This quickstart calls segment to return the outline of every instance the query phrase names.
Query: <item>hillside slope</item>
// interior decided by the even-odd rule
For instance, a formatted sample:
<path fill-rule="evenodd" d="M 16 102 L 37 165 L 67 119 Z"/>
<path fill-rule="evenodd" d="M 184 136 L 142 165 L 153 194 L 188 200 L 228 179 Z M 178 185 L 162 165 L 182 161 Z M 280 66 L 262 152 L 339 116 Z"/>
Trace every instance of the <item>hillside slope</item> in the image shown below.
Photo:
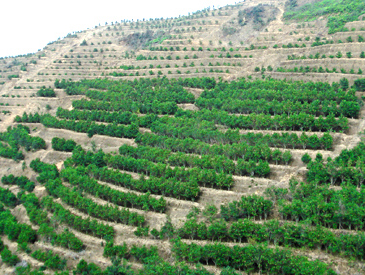
<path fill-rule="evenodd" d="M 364 121 L 365 17 L 357 10 L 363 3 L 355 0 L 352 6 L 335 13 L 342 1 L 331 1 L 331 9 L 322 10 L 327 1 L 280 1 L 251 0 L 214 10 L 208 9 L 178 18 L 128 22 L 121 21 L 75 33 L 49 44 L 37 54 L 0 59 L 0 228 L 1 274 L 116 274 L 169 274 L 365 274 L 364 155 Z M 336 29 L 332 23 L 339 21 L 343 24 Z"/>

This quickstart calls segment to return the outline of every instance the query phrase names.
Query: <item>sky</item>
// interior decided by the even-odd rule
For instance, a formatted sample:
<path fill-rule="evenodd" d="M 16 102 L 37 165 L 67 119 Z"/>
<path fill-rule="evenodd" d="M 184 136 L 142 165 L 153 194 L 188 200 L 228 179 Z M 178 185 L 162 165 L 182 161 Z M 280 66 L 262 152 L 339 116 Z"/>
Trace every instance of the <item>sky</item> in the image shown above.
<path fill-rule="evenodd" d="M 55 0 L 51 1 L 39 0 L 0 0 L 0 57 L 13 56 L 36 52 L 40 49 L 42 49 L 49 43 L 65 36 L 69 33 L 95 27 L 96 25 L 119 21 L 124 19 L 135 20 L 140 19 L 176 17 L 197 11 L 208 7 L 217 8 L 230 4 L 234 4 L 240 1 L 234 0 L 184 0 L 180 1 L 156 0 L 101 0 L 97 1 L 89 0 Z"/>

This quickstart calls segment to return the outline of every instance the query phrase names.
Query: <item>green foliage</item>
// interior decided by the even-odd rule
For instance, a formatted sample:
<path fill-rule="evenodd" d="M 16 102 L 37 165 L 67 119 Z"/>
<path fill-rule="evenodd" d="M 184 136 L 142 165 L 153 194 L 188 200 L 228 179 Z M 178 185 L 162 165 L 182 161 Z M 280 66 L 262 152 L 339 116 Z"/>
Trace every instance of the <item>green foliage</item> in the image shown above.
<path fill-rule="evenodd" d="M 34 258 L 42 262 L 44 262 L 44 265 L 48 268 L 55 270 L 64 270 L 66 266 L 67 262 L 64 258 L 63 260 L 59 255 L 56 254 L 56 256 L 52 251 L 44 252 L 41 250 L 36 250 L 30 255 Z"/>
<path fill-rule="evenodd" d="M 229 189 L 233 184 L 233 180 L 231 176 L 228 176 L 220 170 L 218 175 L 213 169 L 208 169 L 193 167 L 195 168 L 186 170 L 187 169 L 180 167 L 176 167 L 173 169 L 168 165 L 160 163 L 155 163 L 142 158 L 143 159 L 135 159 L 131 157 L 126 156 L 126 153 L 124 157 L 118 156 L 109 156 L 107 161 L 110 166 L 123 170 L 139 172 L 156 177 L 169 179 L 170 178 L 175 179 L 186 182 L 195 180 L 199 185 L 206 186 L 210 186 L 215 188 L 224 189 Z M 174 161 L 174 156 L 171 156 L 171 160 Z M 177 158 L 175 164 L 179 164 Z"/>
<path fill-rule="evenodd" d="M 121 266 L 121 259 L 112 259 L 112 265 L 108 267 L 107 268 L 103 274 L 108 275 L 120 274 L 131 275 L 135 274 L 135 273 L 127 263 L 125 261 Z"/>
<path fill-rule="evenodd" d="M 145 113 L 172 114 L 176 112 L 177 108 L 176 103 L 194 103 L 194 96 L 186 91 L 176 80 L 169 80 L 165 78 L 154 79 L 141 79 L 137 81 L 112 81 L 105 79 L 101 80 L 85 80 L 78 82 L 73 82 L 59 81 L 55 83 L 55 87 L 63 88 L 69 94 L 84 94 L 92 100 L 89 101 L 83 100 L 73 101 L 73 107 L 77 109 L 82 108 L 92 110 L 97 109 L 111 111 L 128 111 Z M 87 90 L 91 88 L 96 89 L 107 89 L 109 92 L 93 90 Z"/>
<path fill-rule="evenodd" d="M 20 151 L 20 147 L 24 147 L 27 152 L 31 150 L 35 151 L 41 149 L 45 149 L 46 147 L 45 141 L 39 137 L 33 137 L 29 135 L 30 131 L 28 127 L 21 125 L 13 127 L 8 127 L 6 132 L 0 133 L 0 152 L 0 156 L 7 158 L 11 158 L 17 161 L 24 159 L 22 152 Z M 8 143 L 4 145 L 1 141 Z"/>
<path fill-rule="evenodd" d="M 283 43 L 282 48 L 305 48 L 306 46 L 307 45 L 303 43 L 302 45 L 294 44 L 294 45 L 291 43 L 287 43 L 289 44 L 284 44 Z M 312 46 L 313 48 L 313 46 L 317 46 L 317 44 L 313 43 Z M 274 48 L 276 48 L 275 46 L 274 44 Z"/>
<path fill-rule="evenodd" d="M 335 121 L 333 115 L 330 115 L 326 118 L 321 117 L 317 119 L 310 115 L 303 112 L 292 114 L 289 116 L 285 114 L 272 116 L 267 114 L 260 114 L 252 113 L 246 116 L 241 116 L 231 115 L 225 111 L 220 111 L 213 109 L 212 111 L 206 110 L 201 110 L 203 111 L 193 113 L 193 117 L 202 119 L 204 116 L 206 120 L 212 120 L 229 127 L 230 128 L 251 129 L 274 130 L 295 130 L 304 131 L 302 130 L 311 131 L 343 131 L 348 129 L 346 117 Z"/>
<path fill-rule="evenodd" d="M 52 138 L 52 148 L 57 151 L 59 151 L 72 152 L 76 146 L 76 142 L 72 140 L 73 139 L 68 140 L 61 138 L 56 137 Z"/>
<path fill-rule="evenodd" d="M 307 164 L 312 160 L 308 153 L 305 153 L 302 157 L 301 159 L 303 163 Z"/>
<path fill-rule="evenodd" d="M 348 127 L 346 118 L 359 117 L 361 102 L 355 97 L 355 91 L 342 83 L 323 83 L 241 79 L 230 82 L 208 78 L 198 78 L 171 80 L 162 78 L 130 81 L 111 81 L 106 79 L 84 80 L 78 82 L 56 81 L 55 86 L 64 90 L 70 95 L 85 95 L 88 99 L 73 102 L 73 110 L 58 108 L 56 116 L 33 114 L 16 117 L 15 122 L 40 123 L 46 126 L 93 134 L 133 138 L 138 146 L 121 145 L 118 154 L 99 151 L 87 152 L 71 140 L 52 138 L 52 146 L 55 150 L 72 151 L 72 156 L 64 162 L 65 168 L 59 172 L 56 166 L 34 159 L 29 166 L 40 175 L 36 178 L 51 196 L 44 196 L 41 201 L 31 192 L 35 185 L 25 177 L 3 176 L 2 183 L 17 185 L 22 189 L 16 198 L 9 190 L 0 189 L 0 200 L 10 207 L 23 203 L 31 222 L 39 227 L 36 239 L 79 252 L 84 249 L 84 245 L 70 230 L 56 229 L 59 224 L 107 241 L 103 255 L 112 259 L 113 265 L 103 271 L 81 260 L 74 274 L 110 274 L 118 272 L 135 274 L 130 268 L 113 258 L 131 258 L 144 264 L 139 274 L 208 274 L 202 269 L 190 270 L 183 264 L 170 265 L 159 258 L 157 248 L 137 247 L 128 248 L 125 244 L 113 245 L 114 228 L 95 219 L 134 226 L 134 234 L 140 238 L 150 237 L 163 240 L 179 237 L 201 240 L 258 243 L 308 249 L 323 249 L 328 253 L 363 259 L 363 234 L 346 235 L 310 225 L 318 224 L 333 228 L 363 229 L 363 204 L 362 191 L 345 187 L 341 190 L 324 188 L 322 184 L 338 184 L 342 177 L 347 183 L 354 182 L 361 187 L 365 177 L 362 157 L 352 157 L 352 153 L 341 155 L 342 161 L 324 160 L 320 153 L 313 161 L 307 153 L 302 159 L 308 166 L 308 187 L 291 181 L 289 189 L 273 187 L 264 192 L 265 197 L 253 195 L 221 205 L 219 213 L 215 206 L 208 206 L 201 214 L 198 208 L 192 210 L 186 223 L 179 229 L 174 227 L 168 216 L 162 228 L 149 230 L 143 215 L 128 211 L 125 207 L 165 213 L 169 209 L 165 197 L 195 201 L 201 196 L 201 186 L 229 190 L 234 186 L 233 175 L 256 177 L 269 177 L 271 164 L 290 164 L 292 157 L 289 149 L 332 150 L 333 138 L 329 133 L 315 134 L 276 132 L 265 134 L 246 130 L 244 134 L 238 129 L 318 131 L 345 131 Z M 222 274 L 235 274 L 232 268 L 247 272 L 270 273 L 319 274 L 328 272 L 325 266 L 261 245 L 250 245 L 245 248 L 227 248 L 223 246 L 209 246 L 202 248 L 195 244 L 194 252 L 190 253 L 190 247 L 183 247 L 179 260 L 197 263 L 212 264 L 225 268 Z M 19 249 L 29 252 L 28 241 L 33 231 L 23 226 L 16 226 L 16 220 L 0 212 L 0 231 L 19 243 Z M 43 251 L 36 251 L 34 255 L 45 262 L 50 261 L 43 268 L 59 268 L 63 261 Z M 18 139 L 17 133 L 13 135 L 0 134 L 4 147 L 19 149 L 24 138 Z M 177 104 L 194 103 L 200 108 L 193 111 L 180 109 Z M 202 94 L 196 99 L 187 91 L 188 87 L 202 89 Z M 74 208 L 90 218 L 84 219 L 61 206 Z M 281 215 L 281 221 L 257 222 L 272 217 L 273 213 Z M 111 186 L 111 184 L 144 193 L 128 192 Z M 18 133 L 30 136 L 26 127 Z M 362 89 L 360 80 L 355 83 L 355 89 Z M 124 70 L 135 70 L 130 66 L 125 66 Z M 133 178 L 129 172 L 141 174 Z M 158 200 L 150 194 L 162 196 Z M 312 58 L 321 58 L 319 52 Z M 100 199 L 107 203 L 95 203 Z M 58 198 L 63 204 L 56 203 Z"/>
<path fill-rule="evenodd" d="M 39 158 L 36 159 L 31 161 L 30 166 L 34 171 L 40 173 L 40 174 L 37 178 L 37 179 L 40 183 L 44 183 L 48 181 L 50 179 L 55 179 L 59 177 L 59 173 L 57 168 L 56 165 L 46 164 L 48 163 L 41 162 Z"/>
<path fill-rule="evenodd" d="M 150 194 L 140 195 L 134 194 L 136 193 L 118 191 L 109 187 L 105 185 L 101 185 L 94 179 L 89 178 L 85 173 L 85 169 L 83 167 L 79 167 L 79 169 L 70 168 L 70 167 L 61 171 L 61 177 L 72 185 L 76 186 L 83 191 L 96 196 L 102 199 L 118 205 L 126 207 L 139 208 L 145 210 L 160 212 L 166 211 L 166 203 L 164 199 L 159 200 L 150 196 Z M 142 225 L 144 220 L 143 217 L 137 215 L 137 216 L 133 218 L 134 213 L 130 213 L 131 215 L 130 220 L 136 219 L 140 219 Z M 53 190 L 52 193 L 56 193 Z"/>
<path fill-rule="evenodd" d="M 158 178 L 152 177 L 148 179 L 142 177 L 139 179 L 133 179 L 131 175 L 123 173 L 113 170 L 106 168 L 108 167 L 98 168 L 93 165 L 89 165 L 86 169 L 87 172 L 92 173 L 95 178 L 111 183 L 115 185 L 125 187 L 129 189 L 145 192 L 150 192 L 153 194 L 163 195 L 180 199 L 191 200 L 195 200 L 199 197 L 200 193 L 200 189 L 195 181 L 182 182 L 172 178 Z M 162 198 L 160 199 L 162 206 L 165 204 L 164 200 Z"/>
<path fill-rule="evenodd" d="M 80 45 L 81 46 L 87 46 L 88 44 L 86 40 L 84 39 Z"/>
<path fill-rule="evenodd" d="M 9 207 L 13 208 L 19 204 L 18 200 L 14 194 L 8 189 L 3 189 L 5 188 L 0 187 L 0 202 L 4 204 Z"/>
<path fill-rule="evenodd" d="M 271 201 L 267 200 L 260 196 L 252 195 L 252 196 L 242 197 L 240 201 L 234 201 L 230 203 L 226 206 L 227 205 L 221 205 L 221 209 L 220 213 L 222 217 L 226 220 L 237 220 L 241 218 L 266 218 L 271 215 L 273 208 L 273 204 Z"/>
<path fill-rule="evenodd" d="M 47 127 L 52 128 L 64 129 L 73 130 L 79 132 L 87 133 L 89 137 L 91 137 L 96 134 L 118 137 L 135 138 L 138 132 L 138 126 L 134 124 L 127 126 L 112 124 L 105 125 L 103 124 L 98 124 L 94 122 L 88 121 L 78 121 L 78 122 L 70 120 L 60 120 L 48 114 L 44 115 L 40 115 L 37 113 L 28 115 L 25 113 L 21 119 L 18 115 L 15 120 L 17 122 L 22 122 L 41 123 Z"/>
<path fill-rule="evenodd" d="M 37 239 L 36 231 L 33 230 L 29 225 L 21 223 L 18 223 L 14 216 L 11 214 L 9 210 L 5 210 L 2 204 L 0 207 L 0 234 L 2 235 L 4 234 L 8 236 L 9 240 L 13 241 L 17 241 L 19 244 L 26 243 L 34 243 Z"/>
<path fill-rule="evenodd" d="M 202 246 L 195 244 L 188 244 L 184 243 L 179 240 L 175 240 L 172 248 L 178 260 L 209 265 L 214 264 L 219 267 L 230 267 L 237 270 L 249 272 L 279 274 L 283 273 L 288 274 L 333 274 L 333 272 L 324 264 L 317 261 L 313 262 L 302 256 L 295 256 L 287 250 L 272 249 L 262 245 L 248 245 L 243 247 L 235 246 L 233 248 L 220 244 L 209 244 Z"/>
<path fill-rule="evenodd" d="M 357 91 L 365 91 L 365 78 L 361 78 L 363 79 L 356 79 L 354 82 L 354 86 Z"/>
<path fill-rule="evenodd" d="M 217 89 L 203 92 L 201 96 L 197 99 L 196 103 L 200 108 L 219 109 L 233 113 L 239 113 L 246 114 L 261 113 L 275 115 L 287 113 L 293 115 L 302 112 L 319 115 L 321 114 L 320 109 L 329 110 L 325 114 L 335 113 L 340 114 L 337 108 L 331 108 L 328 101 L 336 101 L 336 105 L 347 97 L 346 93 L 338 94 L 336 88 L 331 86 L 327 83 L 307 83 L 305 84 L 298 82 L 289 83 L 284 81 L 270 80 L 263 81 L 258 80 L 250 82 L 243 79 L 236 82 L 222 83 Z M 348 95 L 352 98 L 351 100 L 356 102 L 356 97 Z M 237 120 L 245 120 L 241 117 L 236 117 Z M 325 102 L 326 106 L 320 107 Z M 275 124 L 271 123 L 271 127 Z M 306 100 L 303 99 L 306 95 Z M 302 101 L 300 103 L 295 101 Z"/>
<path fill-rule="evenodd" d="M 11 266 L 15 266 L 20 260 L 17 255 L 12 254 L 12 252 L 6 247 L 2 249 L 1 256 L 2 261 L 7 264 Z"/>
<path fill-rule="evenodd" d="M 215 205 L 209 205 L 204 209 L 203 214 L 204 216 L 209 218 L 211 219 L 217 214 L 218 210 Z"/>
<path fill-rule="evenodd" d="M 329 228 L 348 229 L 362 229 L 364 226 L 364 216 L 362 212 L 364 208 L 363 199 L 364 194 L 363 190 L 357 191 L 355 187 L 349 186 L 337 191 L 333 189 L 329 189 L 329 186 L 319 186 L 315 183 L 311 184 L 297 183 L 291 189 L 290 196 L 294 197 L 291 202 L 283 200 L 279 202 L 279 212 L 283 219 L 298 221 L 304 221 L 314 225 L 321 225 Z M 317 178 L 327 176 L 322 169 L 314 170 L 314 166 L 318 166 L 321 161 L 310 162 L 308 167 L 311 170 L 308 174 L 309 179 L 313 181 L 313 172 L 318 174 Z M 329 174 L 327 182 L 331 180 L 331 175 Z M 316 210 L 321 209 L 320 212 Z"/>
<path fill-rule="evenodd" d="M 175 230 L 172 224 L 171 220 L 169 216 L 167 216 L 166 220 L 159 233 L 160 240 L 161 239 L 169 239 L 173 237 L 174 236 L 174 232 Z"/>
<path fill-rule="evenodd" d="M 355 185 L 362 186 L 364 181 L 364 172 L 363 161 L 365 157 L 363 151 L 365 147 L 364 143 L 360 143 L 351 150 L 343 150 L 340 155 L 333 160 L 329 161 L 326 163 L 320 160 L 313 161 L 308 164 L 308 173 L 307 177 L 309 182 L 320 182 L 323 184 L 328 183 L 332 184 L 336 184 L 348 183 L 351 185 Z"/>
<path fill-rule="evenodd" d="M 360 107 L 358 103 L 353 102 L 344 100 L 344 101 L 341 102 L 339 107 L 341 111 L 346 117 L 357 118 L 360 113 Z M 348 81 L 347 84 L 345 83 L 344 82 L 341 86 L 345 89 L 347 85 L 348 88 Z"/>
<path fill-rule="evenodd" d="M 29 192 L 32 192 L 35 186 L 35 183 L 31 181 L 26 177 L 25 176 L 15 177 L 11 174 L 9 176 L 5 176 L 5 175 L 1 178 L 1 182 L 6 185 L 16 185 L 25 190 Z"/>
<path fill-rule="evenodd" d="M 109 240 L 113 238 L 115 233 L 113 227 L 89 218 L 84 219 L 79 216 L 72 213 L 59 204 L 54 202 L 52 198 L 46 195 L 41 202 L 41 206 L 53 213 L 55 217 L 62 223 L 64 223 L 69 226 L 83 233 L 102 238 Z"/>
<path fill-rule="evenodd" d="M 174 265 L 164 261 L 158 254 L 157 247 L 153 246 L 149 247 L 149 248 L 144 245 L 141 247 L 134 245 L 129 249 L 125 243 L 122 245 L 116 245 L 112 242 L 109 242 L 105 247 L 104 252 L 104 256 L 112 259 L 112 266 L 107 268 L 104 274 L 124 274 L 131 275 L 135 274 L 125 262 L 121 266 L 121 261 L 117 259 L 128 259 L 132 257 L 139 262 L 143 263 L 143 267 L 138 274 L 144 275 L 153 274 L 175 274 L 198 275 L 213 275 L 201 267 L 197 267 L 193 269 L 185 264 L 180 262 Z M 85 262 L 80 263 L 78 266 L 78 270 L 83 269 L 88 270 L 92 267 Z M 81 274 L 80 272 L 75 274 Z"/>
<path fill-rule="evenodd" d="M 73 272 L 74 275 L 84 275 L 88 274 L 93 275 L 101 275 L 102 273 L 101 269 L 96 264 L 92 263 L 88 264 L 83 258 L 77 265 L 75 270 Z"/>
<path fill-rule="evenodd" d="M 19 75 L 17 74 L 11 74 L 13 75 L 9 75 L 7 76 L 9 80 L 13 79 L 14 78 L 19 78 Z"/>
<path fill-rule="evenodd" d="M 157 149 L 141 146 L 136 149 L 132 148 L 128 148 L 128 152 L 126 152 L 127 147 L 121 147 L 123 151 L 119 151 L 123 154 L 131 156 L 135 158 L 145 158 L 154 161 L 168 163 L 175 166 L 194 167 L 198 167 L 201 169 L 195 169 L 198 182 L 202 185 L 209 185 L 216 188 L 230 188 L 233 182 L 231 178 L 223 176 L 221 172 L 242 175 L 246 174 L 246 169 L 247 161 L 242 159 L 235 165 L 230 159 L 238 160 L 241 151 L 246 150 L 247 154 L 246 158 L 258 161 L 270 159 L 271 151 L 268 147 L 260 147 L 262 154 L 259 153 L 255 155 L 252 153 L 259 148 L 242 143 L 236 147 L 229 145 L 222 146 L 216 145 L 210 146 L 209 144 L 188 138 L 192 145 L 196 145 L 199 149 L 194 150 L 194 146 L 187 147 L 185 142 L 181 139 L 165 138 L 155 135 L 145 135 L 138 137 L 137 142 L 143 144 L 152 146 L 161 147 L 163 143 L 170 144 L 169 150 Z M 185 151 L 186 153 L 195 152 L 200 154 L 204 151 L 204 155 L 201 158 L 181 153 L 173 155 L 172 151 Z M 258 176 L 265 176 L 269 173 L 260 173 L 257 171 Z M 218 173 L 218 177 L 212 173 L 212 168 Z M 191 175 L 195 174 L 193 169 L 190 173 Z M 203 179 L 210 174 L 209 179 Z M 258 169 L 255 163 L 254 168 Z M 222 156 L 217 156 L 218 153 Z"/>
<path fill-rule="evenodd" d="M 322 249 L 329 253 L 336 255 L 339 253 L 344 256 L 349 257 L 354 257 L 360 260 L 364 259 L 365 255 L 362 248 L 365 244 L 365 235 L 361 233 L 350 235 L 343 233 L 339 235 L 319 226 L 314 227 L 303 224 L 297 224 L 289 222 L 280 223 L 279 221 L 273 220 L 263 223 L 257 223 L 251 220 L 246 219 L 227 224 L 223 221 L 218 221 L 208 224 L 202 222 L 198 223 L 195 218 L 185 222 L 183 226 L 177 230 L 177 235 L 182 238 L 200 240 L 214 240 L 244 243 L 250 242 L 261 243 L 265 243 L 289 247 L 313 249 Z M 356 248 L 351 247 L 356 242 Z"/>
<path fill-rule="evenodd" d="M 49 180 L 46 184 L 46 188 L 49 193 L 56 198 L 60 198 L 63 202 L 68 204 L 74 207 L 80 211 L 88 214 L 94 217 L 109 221 L 132 225 L 142 225 L 145 221 L 143 216 L 125 209 L 120 209 L 115 206 L 104 205 L 100 205 L 96 203 L 91 199 L 83 197 L 79 192 L 71 190 L 62 184 L 60 178 L 55 180 Z"/>
<path fill-rule="evenodd" d="M 56 94 L 52 88 L 47 88 L 44 86 L 39 90 L 37 92 L 37 96 L 42 97 L 56 97 Z"/>
<path fill-rule="evenodd" d="M 134 234 L 138 237 L 148 237 L 149 232 L 149 228 L 148 226 L 144 228 L 142 227 L 137 227 L 137 229 L 138 230 L 134 231 Z"/>
<path fill-rule="evenodd" d="M 55 245 L 67 248 L 78 252 L 85 248 L 84 246 L 81 240 L 80 240 L 72 233 L 67 229 L 64 230 L 64 232 L 57 234 L 52 226 L 52 222 L 48 219 L 46 211 L 42 210 L 42 207 L 37 197 L 32 193 L 26 195 L 24 194 L 20 196 L 21 201 L 22 201 L 31 222 L 36 224 L 40 226 L 37 234 L 42 237 L 44 241 L 52 243 L 52 245 Z"/>
<path fill-rule="evenodd" d="M 347 30 L 345 26 L 346 23 L 358 20 L 359 16 L 365 13 L 365 3 L 361 0 L 324 0 L 313 3 L 309 3 L 298 8 L 295 6 L 289 6 L 284 14 L 284 18 L 288 20 L 292 20 L 301 21 L 305 20 L 310 21 L 315 20 L 319 17 L 329 15 L 327 26 L 329 27 L 329 34 L 341 31 L 345 31 Z"/>
<path fill-rule="evenodd" d="M 159 238 L 160 234 L 158 230 L 154 229 L 151 230 L 151 234 L 155 239 Z"/>
<path fill-rule="evenodd" d="M 84 249 L 84 245 L 82 241 L 77 238 L 74 234 L 67 229 L 66 229 L 61 233 L 57 234 L 54 232 L 54 228 L 49 226 L 46 224 L 42 224 L 39 229 L 38 234 L 43 237 L 47 240 L 51 242 L 52 245 L 55 245 L 67 248 L 78 252 Z"/>
<path fill-rule="evenodd" d="M 249 133 L 240 137 L 242 141 L 247 141 L 237 144 L 232 144 L 220 145 L 216 144 L 210 145 L 191 138 L 180 139 L 164 137 L 151 134 L 140 135 L 135 141 L 139 144 L 152 146 L 162 148 L 166 148 L 174 152 L 179 152 L 202 154 L 212 156 L 220 155 L 230 159 L 239 161 L 236 166 L 236 173 L 232 170 L 233 168 L 229 161 L 221 158 L 211 159 L 212 163 L 223 161 L 222 166 L 223 171 L 242 174 L 240 171 L 246 167 L 247 163 L 251 160 L 258 162 L 261 160 L 269 160 L 277 164 L 282 162 L 282 153 L 279 149 L 271 151 L 268 145 L 274 147 L 284 147 L 291 146 L 294 148 L 312 149 L 319 148 L 331 149 L 332 145 L 331 136 L 327 135 L 319 139 L 316 135 L 312 135 L 310 140 L 304 132 L 301 136 L 294 134 L 281 133 L 281 135 L 276 133 L 272 135 L 266 135 Z M 183 162 L 185 158 L 180 158 L 175 156 L 174 160 Z M 245 159 L 242 158 L 242 152 L 245 152 Z M 225 164 L 228 168 L 223 168 Z M 247 145 L 256 143 L 256 145 Z M 161 151 L 165 153 L 166 151 Z"/>
<path fill-rule="evenodd" d="M 342 78 L 340 81 L 340 85 L 343 90 L 347 90 L 349 87 L 349 82 L 347 78 Z"/>

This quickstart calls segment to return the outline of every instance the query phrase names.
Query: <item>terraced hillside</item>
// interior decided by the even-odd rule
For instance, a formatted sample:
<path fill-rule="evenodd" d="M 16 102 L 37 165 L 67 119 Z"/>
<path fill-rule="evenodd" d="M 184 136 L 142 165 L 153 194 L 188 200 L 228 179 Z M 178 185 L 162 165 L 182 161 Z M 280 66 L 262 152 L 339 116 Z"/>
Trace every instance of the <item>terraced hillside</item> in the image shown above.
<path fill-rule="evenodd" d="M 113 23 L 73 34 L 52 43 L 37 54 L 1 59 L 0 142 L 0 236 L 1 274 L 364 274 L 365 244 L 364 187 L 365 176 L 364 111 L 364 31 L 362 1 L 354 1 L 344 9 L 338 9 L 349 1 L 291 1 L 248 1 L 214 10 L 208 9 L 178 18 Z"/>

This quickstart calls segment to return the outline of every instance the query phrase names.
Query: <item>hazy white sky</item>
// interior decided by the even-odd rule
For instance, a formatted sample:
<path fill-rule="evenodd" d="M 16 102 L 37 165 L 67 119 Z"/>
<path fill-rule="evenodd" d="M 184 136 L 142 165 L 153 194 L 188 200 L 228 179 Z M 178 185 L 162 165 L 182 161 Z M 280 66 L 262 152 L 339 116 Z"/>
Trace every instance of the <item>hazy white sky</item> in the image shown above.
<path fill-rule="evenodd" d="M 47 0 L 0 0 L 0 57 L 11 56 L 35 52 L 44 47 L 48 43 L 66 35 L 72 32 L 92 28 L 96 25 L 119 21 L 123 19 L 134 19 L 170 17 L 176 17 L 209 7 L 220 7 L 240 1 L 234 0 L 184 0 L 180 1 L 156 0 L 101 0 L 97 1 L 93 0 Z"/>

